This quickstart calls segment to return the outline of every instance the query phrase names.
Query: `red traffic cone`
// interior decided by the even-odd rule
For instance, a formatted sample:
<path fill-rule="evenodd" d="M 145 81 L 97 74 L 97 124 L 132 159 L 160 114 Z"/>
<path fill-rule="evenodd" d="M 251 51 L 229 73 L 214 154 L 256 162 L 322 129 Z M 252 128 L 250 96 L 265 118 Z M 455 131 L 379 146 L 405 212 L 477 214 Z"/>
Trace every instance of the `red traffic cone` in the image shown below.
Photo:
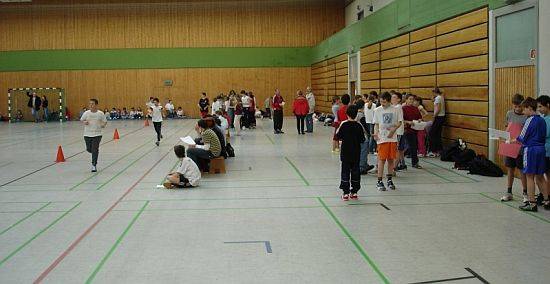
<path fill-rule="evenodd" d="M 57 155 L 55 163 L 56 161 L 56 163 L 65 162 L 65 159 L 61 145 L 59 145 L 58 148 Z"/>
<path fill-rule="evenodd" d="M 145 119 L 144 126 L 146 126 L 146 127 L 150 125 L 148 119 Z"/>
<path fill-rule="evenodd" d="M 120 139 L 119 134 L 117 129 L 115 129 L 114 134 L 114 135 L 113 139 L 116 140 Z"/>

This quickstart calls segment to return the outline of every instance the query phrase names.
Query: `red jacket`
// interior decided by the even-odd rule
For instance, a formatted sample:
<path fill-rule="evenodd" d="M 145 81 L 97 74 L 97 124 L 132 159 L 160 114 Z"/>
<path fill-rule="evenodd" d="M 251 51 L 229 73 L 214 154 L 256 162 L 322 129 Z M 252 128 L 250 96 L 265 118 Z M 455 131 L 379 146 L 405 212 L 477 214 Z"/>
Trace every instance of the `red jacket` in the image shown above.
<path fill-rule="evenodd" d="M 308 114 L 309 112 L 309 105 L 307 99 L 303 96 L 299 96 L 294 100 L 293 107 L 293 113 L 296 115 L 304 116 Z"/>
<path fill-rule="evenodd" d="M 277 110 L 282 110 L 283 108 L 284 107 L 280 104 L 284 102 L 284 100 L 280 94 L 274 96 L 272 102 L 272 108 L 274 111 Z"/>

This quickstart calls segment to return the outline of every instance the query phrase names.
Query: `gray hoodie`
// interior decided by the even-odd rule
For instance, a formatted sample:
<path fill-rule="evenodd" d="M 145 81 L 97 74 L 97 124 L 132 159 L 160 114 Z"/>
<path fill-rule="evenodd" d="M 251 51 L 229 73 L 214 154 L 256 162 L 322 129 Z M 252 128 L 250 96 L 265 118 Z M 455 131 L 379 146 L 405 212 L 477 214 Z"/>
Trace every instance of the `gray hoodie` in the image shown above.
<path fill-rule="evenodd" d="M 311 92 L 310 92 L 306 94 L 306 98 L 308 102 L 309 108 L 309 114 L 310 114 L 314 113 L 315 107 L 315 98 L 313 93 Z"/>

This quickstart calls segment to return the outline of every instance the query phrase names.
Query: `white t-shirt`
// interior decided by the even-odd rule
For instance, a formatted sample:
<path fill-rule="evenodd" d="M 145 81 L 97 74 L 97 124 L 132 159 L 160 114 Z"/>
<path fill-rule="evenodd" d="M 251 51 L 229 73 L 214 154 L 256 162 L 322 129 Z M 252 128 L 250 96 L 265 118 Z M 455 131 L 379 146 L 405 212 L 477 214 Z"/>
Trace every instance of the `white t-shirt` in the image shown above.
<path fill-rule="evenodd" d="M 220 120 L 221 124 L 220 129 L 221 129 L 223 134 L 225 134 L 228 128 L 228 121 L 225 117 L 221 116 L 218 116 L 218 117 Z"/>
<path fill-rule="evenodd" d="M 163 107 L 161 106 L 156 106 L 154 105 L 150 107 L 153 109 L 152 115 L 152 121 L 155 122 L 161 122 L 163 121 L 161 109 L 162 111 Z"/>
<path fill-rule="evenodd" d="M 374 113 L 376 108 L 376 104 L 375 106 L 374 102 L 369 110 L 368 105 L 365 105 L 364 110 L 365 122 L 371 124 L 373 123 L 374 119 Z"/>
<path fill-rule="evenodd" d="M 213 115 L 218 111 L 222 109 L 222 103 L 219 101 L 217 100 L 212 103 L 212 115 Z"/>
<path fill-rule="evenodd" d="M 250 100 L 251 100 L 249 96 L 243 96 L 241 100 L 242 102 L 243 108 L 247 108 L 250 107 Z"/>
<path fill-rule="evenodd" d="M 181 174 L 187 179 L 188 179 L 190 184 L 193 186 L 198 186 L 201 178 L 201 173 L 198 167 L 193 160 L 188 157 L 184 157 L 181 161 L 176 171 L 177 172 Z"/>
<path fill-rule="evenodd" d="M 403 121 L 403 113 L 402 104 L 398 104 L 394 106 L 398 111 L 400 113 L 398 114 L 401 118 Z M 397 129 L 396 134 L 399 135 L 403 135 L 404 133 L 404 123 L 402 123 L 400 127 Z"/>
<path fill-rule="evenodd" d="M 165 109 L 169 111 L 173 111 L 174 109 L 174 105 L 170 103 L 166 103 L 165 108 Z"/>
<path fill-rule="evenodd" d="M 86 125 L 85 124 L 84 132 L 84 136 L 87 137 L 93 137 L 102 136 L 102 129 L 101 125 L 107 122 L 105 115 L 102 111 L 98 110 L 95 112 L 90 111 L 92 110 L 88 110 L 82 114 L 80 121 L 86 121 L 90 124 Z"/>
<path fill-rule="evenodd" d="M 402 111 L 400 113 L 399 109 L 393 106 L 389 106 L 385 108 L 381 106 L 375 109 L 374 118 L 374 123 L 379 125 L 379 137 L 378 144 L 386 143 L 391 142 L 397 142 L 397 131 L 392 137 L 388 138 L 389 133 L 391 128 L 397 125 L 398 122 L 403 122 L 403 118 Z"/>
<path fill-rule="evenodd" d="M 438 115 L 436 116 L 444 116 L 446 115 L 445 106 L 445 102 L 444 98 L 440 95 L 439 95 L 435 97 L 434 101 L 434 105 L 437 104 L 439 104 L 440 109 Z"/>

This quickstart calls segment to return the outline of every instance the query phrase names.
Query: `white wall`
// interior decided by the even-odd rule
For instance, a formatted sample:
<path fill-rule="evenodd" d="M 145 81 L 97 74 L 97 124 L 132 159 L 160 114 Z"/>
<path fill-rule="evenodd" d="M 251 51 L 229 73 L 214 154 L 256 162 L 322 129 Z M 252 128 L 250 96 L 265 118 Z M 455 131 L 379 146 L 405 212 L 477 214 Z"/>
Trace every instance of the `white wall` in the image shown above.
<path fill-rule="evenodd" d="M 539 85 L 540 95 L 550 95 L 550 16 L 550 0 L 539 0 L 539 44 L 538 57 Z"/>
<path fill-rule="evenodd" d="M 357 14 L 360 10 L 356 9 L 359 5 L 361 9 L 363 9 L 365 13 L 365 17 L 371 14 L 367 6 L 372 4 L 374 7 L 374 11 L 376 11 L 390 3 L 395 0 L 356 0 L 347 6 L 345 10 L 345 14 L 346 26 L 349 26 L 357 21 Z"/>

